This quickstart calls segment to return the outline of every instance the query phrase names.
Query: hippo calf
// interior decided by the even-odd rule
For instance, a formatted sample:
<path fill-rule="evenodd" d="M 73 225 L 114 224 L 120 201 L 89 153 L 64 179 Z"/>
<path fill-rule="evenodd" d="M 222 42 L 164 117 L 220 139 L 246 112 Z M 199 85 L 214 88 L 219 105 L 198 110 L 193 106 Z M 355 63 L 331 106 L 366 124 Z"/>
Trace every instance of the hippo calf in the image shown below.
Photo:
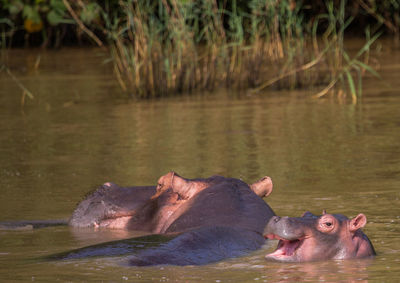
<path fill-rule="evenodd" d="M 328 214 L 324 211 L 321 216 L 317 216 L 309 212 L 304 213 L 302 217 L 285 217 L 273 216 L 268 223 L 264 230 L 264 237 L 270 239 L 278 239 L 279 241 L 277 248 L 273 253 L 266 255 L 266 260 L 271 260 L 285 262 L 296 262 L 315 261 L 331 259 L 340 259 L 361 258 L 370 257 L 376 255 L 375 251 L 372 244 L 368 238 L 361 230 L 365 225 L 367 221 L 365 214 L 360 214 L 352 219 L 340 214 Z"/>

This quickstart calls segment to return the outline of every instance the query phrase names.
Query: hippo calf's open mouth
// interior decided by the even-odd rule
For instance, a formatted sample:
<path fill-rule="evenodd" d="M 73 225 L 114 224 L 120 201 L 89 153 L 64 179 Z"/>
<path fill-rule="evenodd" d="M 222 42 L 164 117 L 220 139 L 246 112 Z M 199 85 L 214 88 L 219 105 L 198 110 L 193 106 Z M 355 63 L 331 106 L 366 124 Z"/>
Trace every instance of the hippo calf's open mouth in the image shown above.
<path fill-rule="evenodd" d="M 297 262 L 314 261 L 330 259 L 339 259 L 360 258 L 374 256 L 375 251 L 367 236 L 360 229 L 366 225 L 366 218 L 364 214 L 360 214 L 351 219 L 339 214 L 324 214 L 320 216 L 316 216 L 309 212 L 305 212 L 302 217 L 285 217 L 273 216 L 268 223 L 264 230 L 263 234 L 265 238 L 279 240 L 277 248 L 274 252 L 266 255 L 266 259 L 285 262 Z"/>
<path fill-rule="evenodd" d="M 273 234 L 269 234 L 264 236 L 266 238 L 270 239 L 270 240 L 274 239 L 278 239 L 279 240 L 278 245 L 275 251 L 271 253 L 266 255 L 265 258 L 270 260 L 285 261 L 293 261 L 296 252 L 301 246 L 304 241 L 304 238 L 294 239 L 286 239 L 282 238 L 277 235 Z"/>

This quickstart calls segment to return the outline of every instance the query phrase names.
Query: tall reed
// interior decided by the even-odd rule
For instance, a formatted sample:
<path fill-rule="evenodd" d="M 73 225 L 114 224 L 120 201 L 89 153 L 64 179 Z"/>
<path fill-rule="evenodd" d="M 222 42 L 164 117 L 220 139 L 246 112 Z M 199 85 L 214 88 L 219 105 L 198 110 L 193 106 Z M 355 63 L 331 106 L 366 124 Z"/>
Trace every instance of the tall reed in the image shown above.
<path fill-rule="evenodd" d="M 288 59 L 292 61 L 303 47 L 303 35 L 301 29 L 301 19 L 296 16 L 297 10 L 290 8 L 289 1 L 252 1 L 248 6 L 232 1 L 229 8 L 216 1 L 160 1 L 131 1 L 121 2 L 123 13 L 122 20 L 117 23 L 111 19 L 107 21 L 114 67 L 120 82 L 124 89 L 130 89 L 137 97 L 154 97 L 179 92 L 186 92 L 195 89 L 211 89 L 223 83 L 231 87 L 253 87 L 260 83 L 266 74 L 279 71 L 276 62 L 289 69 Z"/>
<path fill-rule="evenodd" d="M 270 0 L 230 1 L 204 0 L 199 1 L 157 0 L 146 0 L 140 1 L 119 1 L 116 13 L 104 12 L 105 29 L 108 39 L 115 72 L 122 87 L 136 97 L 142 98 L 157 97 L 177 93 L 186 93 L 196 89 L 201 90 L 210 90 L 223 85 L 231 88 L 260 90 L 273 85 L 279 88 L 291 88 L 317 85 L 325 82 L 327 86 L 315 96 L 320 97 L 338 87 L 350 93 L 354 103 L 361 92 L 361 77 L 366 70 L 376 74 L 366 63 L 359 60 L 361 55 L 367 51 L 377 36 L 373 36 L 354 58 L 349 58 L 344 45 L 344 31 L 352 21 L 352 17 L 346 17 L 346 0 L 340 0 L 337 6 L 333 0 L 326 0 L 326 13 L 317 15 L 311 20 L 306 20 L 300 1 L 288 0 L 274 1 Z"/>

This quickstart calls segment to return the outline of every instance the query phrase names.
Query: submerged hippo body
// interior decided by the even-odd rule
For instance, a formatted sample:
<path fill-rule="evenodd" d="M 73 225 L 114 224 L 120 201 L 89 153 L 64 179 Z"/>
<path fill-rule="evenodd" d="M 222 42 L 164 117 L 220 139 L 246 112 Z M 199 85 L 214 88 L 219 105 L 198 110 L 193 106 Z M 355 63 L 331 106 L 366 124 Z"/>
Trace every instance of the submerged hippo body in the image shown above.
<path fill-rule="evenodd" d="M 130 260 L 131 265 L 144 265 L 167 264 L 181 265 L 204 264 L 228 258 L 242 255 L 260 248 L 265 240 L 262 233 L 265 226 L 274 214 L 272 210 L 261 197 L 267 196 L 272 190 L 272 183 L 270 177 L 265 177 L 250 186 L 238 179 L 215 176 L 204 179 L 184 179 L 172 171 L 160 178 L 156 187 L 143 187 L 121 188 L 116 185 L 108 183 L 88 196 L 78 205 L 69 222 L 72 227 L 97 227 L 125 229 L 143 231 L 158 234 L 172 234 L 178 236 L 160 246 L 141 251 Z"/>
<path fill-rule="evenodd" d="M 367 220 L 364 214 L 360 214 L 352 219 L 340 214 L 326 214 L 325 210 L 321 216 L 316 216 L 309 212 L 304 213 L 302 217 L 283 217 L 275 216 L 271 218 L 264 231 L 264 237 L 271 239 L 279 239 L 278 248 L 272 253 L 267 255 L 265 259 L 286 262 L 294 262 L 315 261 L 331 259 L 345 259 L 370 257 L 376 254 L 371 242 L 368 238 L 361 230 L 365 225 Z"/>

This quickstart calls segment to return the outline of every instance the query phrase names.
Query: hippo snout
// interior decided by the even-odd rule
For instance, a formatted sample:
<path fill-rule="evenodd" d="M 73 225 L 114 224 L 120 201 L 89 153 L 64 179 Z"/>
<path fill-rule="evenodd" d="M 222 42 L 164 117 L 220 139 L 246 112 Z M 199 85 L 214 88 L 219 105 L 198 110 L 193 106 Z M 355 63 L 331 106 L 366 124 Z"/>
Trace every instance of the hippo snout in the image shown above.
<path fill-rule="evenodd" d="M 292 218 L 285 216 L 286 217 L 274 216 L 273 215 L 264 229 L 263 234 L 265 238 L 274 239 L 285 239 L 290 240 L 297 239 L 304 236 L 303 230 L 299 228 L 299 218 Z"/>
<path fill-rule="evenodd" d="M 265 236 L 263 237 L 267 237 L 268 234 L 274 233 L 274 230 L 275 232 L 277 226 L 282 219 L 282 217 L 278 216 L 273 216 L 268 222 L 264 229 L 263 235 Z"/>

